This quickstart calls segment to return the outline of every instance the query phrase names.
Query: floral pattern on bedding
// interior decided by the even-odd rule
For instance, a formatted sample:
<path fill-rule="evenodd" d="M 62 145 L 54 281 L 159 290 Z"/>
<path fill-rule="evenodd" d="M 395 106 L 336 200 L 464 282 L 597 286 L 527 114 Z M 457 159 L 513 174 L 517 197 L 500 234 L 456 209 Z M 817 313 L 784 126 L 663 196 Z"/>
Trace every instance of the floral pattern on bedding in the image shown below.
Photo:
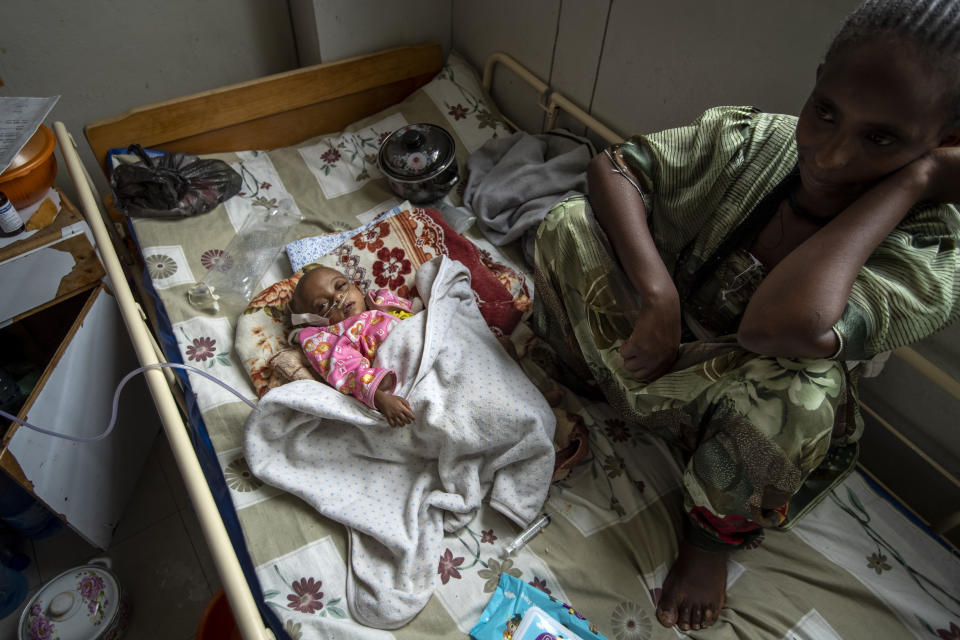
<path fill-rule="evenodd" d="M 235 365 L 234 357 L 231 352 L 233 341 L 232 328 L 229 322 L 224 318 L 202 316 L 173 324 L 173 332 L 179 343 L 182 361 L 210 374 L 235 389 L 249 399 L 253 398 L 245 373 Z M 237 402 L 238 398 L 225 388 L 193 372 L 187 372 L 201 410 L 205 411 L 227 404 Z"/>
<path fill-rule="evenodd" d="M 613 637 L 617 640 L 644 640 L 651 637 L 651 633 L 653 629 L 653 620 L 645 608 L 640 603 L 627 601 L 619 603 L 613 610 L 610 617 L 610 625 Z"/>
<path fill-rule="evenodd" d="M 235 508 L 239 510 L 264 501 L 280 494 L 279 490 L 262 482 L 251 473 L 242 448 L 237 448 L 217 452 L 217 459 L 223 471 L 225 481 Z"/>
<path fill-rule="evenodd" d="M 278 169 L 272 161 L 269 153 L 257 151 L 242 151 L 236 153 L 236 159 L 229 164 L 240 174 L 243 180 L 241 190 L 238 194 L 224 203 L 224 207 L 235 231 L 239 231 L 250 214 L 256 210 L 270 209 L 280 205 L 302 216 L 295 197 L 288 189 Z M 201 254 L 201 264 L 203 261 L 203 254 Z"/>
<path fill-rule="evenodd" d="M 305 640 L 319 638 L 340 637 L 347 630 L 358 629 L 359 633 L 348 632 L 348 637 L 365 640 L 394 637 L 388 633 L 359 626 L 351 620 L 345 601 L 346 587 L 346 572 L 342 557 L 331 538 L 326 536 L 305 546 L 293 553 L 276 558 L 257 567 L 266 602 L 283 622 L 284 628 L 294 638 Z"/>
<path fill-rule="evenodd" d="M 473 152 L 490 138 L 495 138 L 501 135 L 508 135 L 510 131 L 493 106 L 485 97 L 483 91 L 475 82 L 475 72 L 459 57 L 452 56 L 448 63 L 434 81 L 423 89 L 439 107 L 446 120 L 445 126 L 461 130 L 460 136 L 468 151 Z"/>
<path fill-rule="evenodd" d="M 299 153 L 316 178 L 317 182 L 326 198 L 335 198 L 360 189 L 366 181 L 378 178 L 382 175 L 377 164 L 377 156 L 380 144 L 384 140 L 395 130 L 406 125 L 408 121 L 398 112 L 356 131 L 322 138 L 314 144 L 300 148 Z"/>
<path fill-rule="evenodd" d="M 940 564 L 931 561 L 930 548 L 918 544 L 918 538 L 925 535 L 914 527 L 907 518 L 874 492 L 860 476 L 854 476 L 829 494 L 829 500 L 800 520 L 795 528 L 797 535 L 854 578 L 893 610 L 902 623 L 917 637 L 950 637 L 950 625 L 960 618 L 960 563 L 944 549 L 939 550 L 951 558 Z M 841 534 L 846 543 L 841 545 L 836 542 Z"/>
<path fill-rule="evenodd" d="M 148 247 L 143 247 L 142 251 L 145 266 L 155 289 L 160 290 L 195 282 L 195 277 L 189 265 L 186 253 L 181 245 L 155 245 Z"/>

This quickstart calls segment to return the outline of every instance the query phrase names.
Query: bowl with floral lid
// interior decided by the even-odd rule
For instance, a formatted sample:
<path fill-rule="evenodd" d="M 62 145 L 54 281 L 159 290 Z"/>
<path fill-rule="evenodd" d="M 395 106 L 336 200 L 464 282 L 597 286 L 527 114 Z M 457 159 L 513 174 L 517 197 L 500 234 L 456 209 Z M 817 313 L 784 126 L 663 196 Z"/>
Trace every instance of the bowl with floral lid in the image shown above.
<path fill-rule="evenodd" d="M 65 571 L 45 584 L 30 600 L 21 614 L 18 630 L 18 640 L 116 640 L 125 631 L 129 617 L 129 606 L 116 576 L 111 570 L 111 561 L 107 558 L 96 558 L 83 565 Z"/>
<path fill-rule="evenodd" d="M 442 199 L 459 180 L 455 141 L 451 134 L 441 127 L 428 123 L 417 123 L 401 127 L 384 140 L 378 152 L 378 167 L 386 178 L 390 188 L 394 193 L 414 204 L 432 203 Z"/>

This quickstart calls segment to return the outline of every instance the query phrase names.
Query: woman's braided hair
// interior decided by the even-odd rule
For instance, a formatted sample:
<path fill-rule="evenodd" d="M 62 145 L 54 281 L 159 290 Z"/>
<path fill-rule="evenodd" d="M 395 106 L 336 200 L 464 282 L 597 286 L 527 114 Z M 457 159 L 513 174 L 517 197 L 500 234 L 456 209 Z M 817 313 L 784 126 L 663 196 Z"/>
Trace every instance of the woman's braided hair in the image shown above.
<path fill-rule="evenodd" d="M 826 53 L 825 62 L 829 60 L 841 51 L 853 46 L 882 37 L 892 37 L 912 46 L 938 71 L 942 73 L 947 84 L 945 96 L 950 114 L 949 129 L 960 123 L 960 0 L 865 0 L 847 17 Z"/>

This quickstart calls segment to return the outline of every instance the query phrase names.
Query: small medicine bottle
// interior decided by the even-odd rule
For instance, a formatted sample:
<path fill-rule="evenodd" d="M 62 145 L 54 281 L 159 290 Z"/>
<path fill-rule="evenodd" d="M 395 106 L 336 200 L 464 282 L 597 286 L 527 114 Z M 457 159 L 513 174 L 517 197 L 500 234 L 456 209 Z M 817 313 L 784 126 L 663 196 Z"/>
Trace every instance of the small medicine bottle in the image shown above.
<path fill-rule="evenodd" d="M 25 226 L 19 214 L 7 197 L 3 192 L 0 192 L 0 237 L 12 237 L 24 231 Z"/>

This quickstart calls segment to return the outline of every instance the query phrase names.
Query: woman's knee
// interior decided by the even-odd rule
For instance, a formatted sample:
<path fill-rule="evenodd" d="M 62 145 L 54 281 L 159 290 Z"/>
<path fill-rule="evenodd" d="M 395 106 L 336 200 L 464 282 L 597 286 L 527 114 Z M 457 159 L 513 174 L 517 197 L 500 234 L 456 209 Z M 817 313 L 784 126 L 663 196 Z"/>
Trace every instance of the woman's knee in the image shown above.
<path fill-rule="evenodd" d="M 585 196 L 576 195 L 568 197 L 554 205 L 540 224 L 537 230 L 537 245 L 544 241 L 554 246 L 558 245 L 565 245 L 572 241 L 576 242 L 577 238 L 582 238 L 584 233 L 590 230 L 588 219 L 589 204 Z"/>
<path fill-rule="evenodd" d="M 778 468 L 785 473 L 804 475 L 817 465 L 828 449 L 838 415 L 847 394 L 845 372 L 841 363 L 824 359 L 789 359 L 758 356 L 726 375 L 712 395 L 710 407 L 704 409 L 704 415 L 710 415 L 701 437 L 701 446 L 709 442 L 715 448 L 700 459 L 700 463 L 726 455 L 771 471 Z"/>
<path fill-rule="evenodd" d="M 759 356 L 751 360 L 743 369 L 743 381 L 754 389 L 758 398 L 775 398 L 783 404 L 783 411 L 786 416 L 801 416 L 807 413 L 831 415 L 846 397 L 846 375 L 842 362 L 826 359 L 788 358 Z M 811 421 L 799 420 L 800 424 Z"/>

